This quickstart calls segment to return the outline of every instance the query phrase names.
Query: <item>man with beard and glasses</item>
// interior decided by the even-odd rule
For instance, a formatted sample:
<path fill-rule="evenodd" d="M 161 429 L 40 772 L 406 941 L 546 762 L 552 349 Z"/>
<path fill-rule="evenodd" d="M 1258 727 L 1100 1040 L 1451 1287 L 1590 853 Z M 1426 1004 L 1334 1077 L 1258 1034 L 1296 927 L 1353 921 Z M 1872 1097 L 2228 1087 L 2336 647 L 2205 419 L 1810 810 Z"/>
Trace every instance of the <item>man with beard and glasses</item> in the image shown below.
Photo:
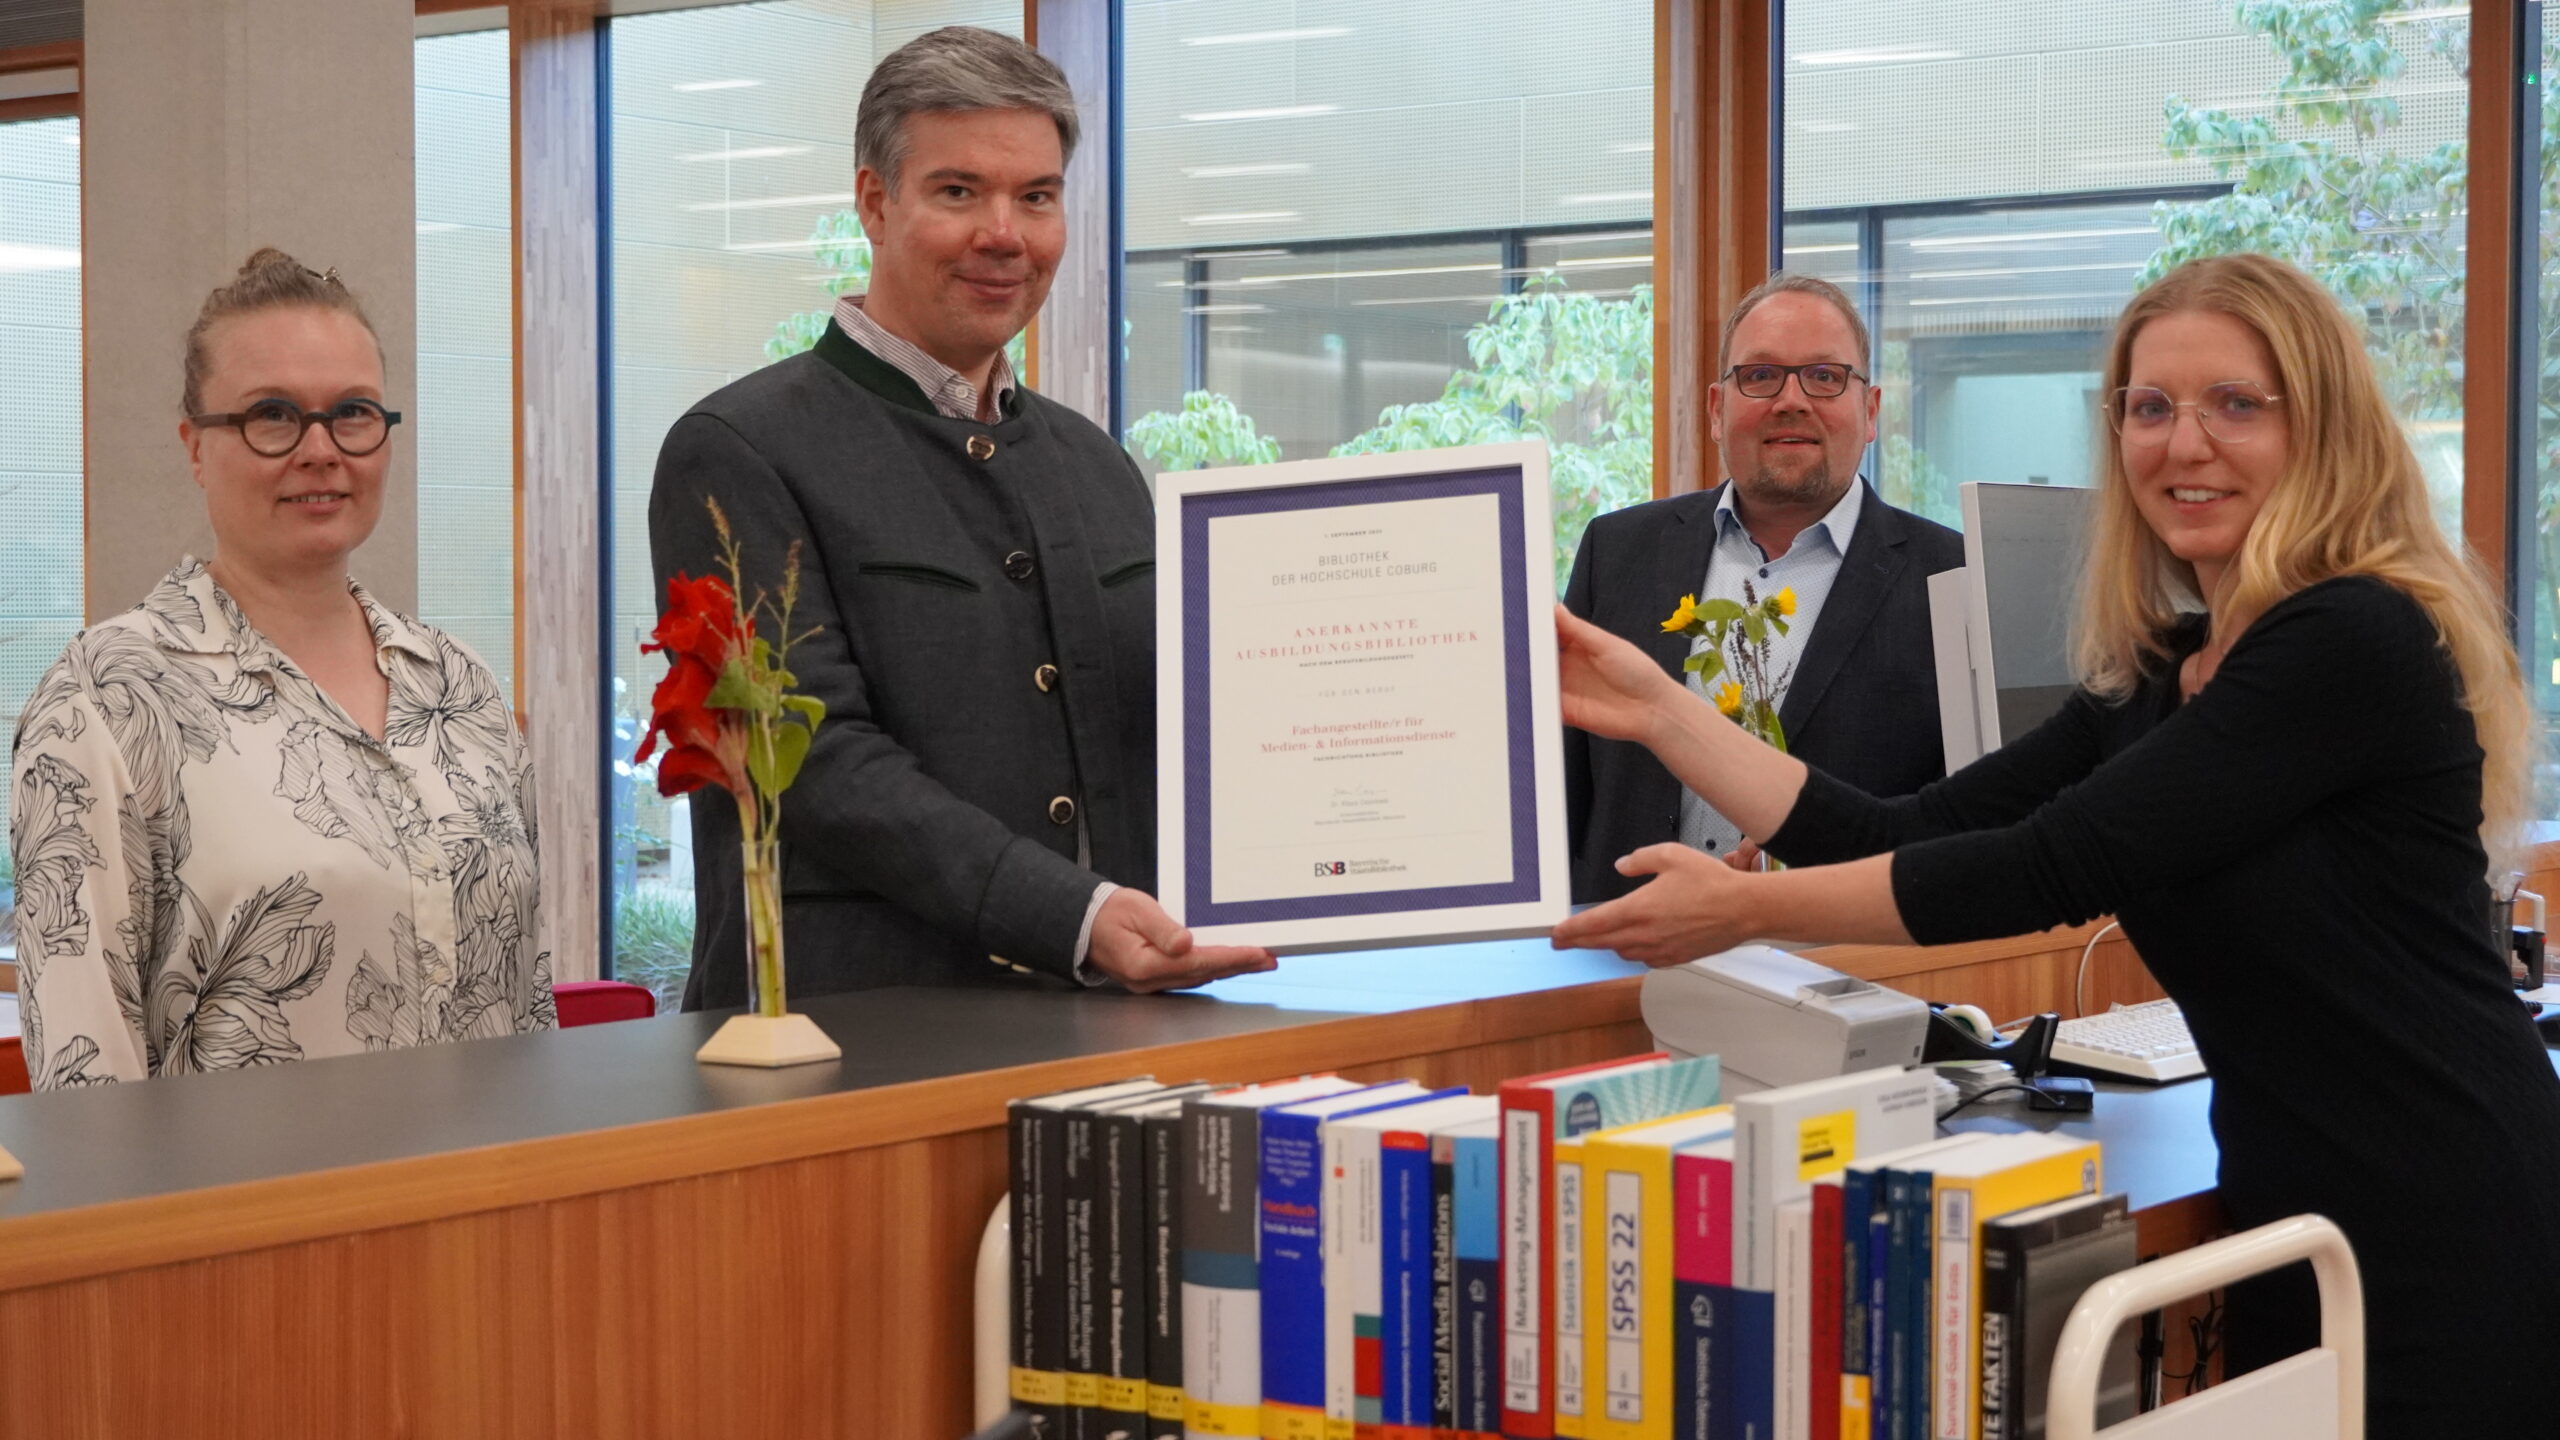
<path fill-rule="evenodd" d="M 662 446 L 648 512 L 656 577 L 719 574 L 722 550 L 706 500 L 716 499 L 736 533 L 747 589 L 778 589 L 787 555 L 801 565 L 791 669 L 827 709 L 782 818 L 783 906 L 796 996 L 906 984 L 1191 986 L 1273 964 L 1261 949 L 1201 946 L 1151 898 L 1155 867 L 1154 519 L 1150 490 L 1125 452 L 1095 424 L 1019 385 L 1004 350 L 1039 310 L 1066 248 L 1065 169 L 1078 135 L 1077 105 L 1058 67 L 1015 39 L 953 26 L 926 34 L 886 55 L 870 73 L 857 110 L 855 204 L 873 261 L 868 292 L 842 300 L 812 351 L 763 368 L 706 398 L 676 422 Z M 725 795 L 705 788 L 692 799 L 698 918 L 687 1008 L 735 1007 L 748 999 L 738 814 Z"/>
<path fill-rule="evenodd" d="M 1696 641 L 1661 629 L 1684 595 L 1740 600 L 1792 590 L 1796 609 L 1789 633 L 1774 639 L 1771 674 L 1781 679 L 1779 714 L 1791 753 L 1873 795 L 1910 794 L 1945 773 L 1926 577 L 1962 565 L 1962 537 L 1946 527 L 1886 505 L 1858 472 L 1859 456 L 1874 438 L 1880 397 L 1867 372 L 1868 329 L 1844 292 L 1818 278 L 1781 271 L 1745 296 L 1725 323 L 1707 415 L 1730 479 L 1713 489 L 1641 504 L 1594 520 L 1581 543 L 1564 602 L 1573 613 L 1639 645 L 1676 676 Z M 1642 846 L 1673 840 L 1740 862 L 1751 856 L 1750 839 L 1680 783 L 1643 747 L 1567 729 L 1565 749 L 1574 900 L 1594 903 L 1624 894 L 1643 878 L 1619 875 L 1614 862 Z"/>

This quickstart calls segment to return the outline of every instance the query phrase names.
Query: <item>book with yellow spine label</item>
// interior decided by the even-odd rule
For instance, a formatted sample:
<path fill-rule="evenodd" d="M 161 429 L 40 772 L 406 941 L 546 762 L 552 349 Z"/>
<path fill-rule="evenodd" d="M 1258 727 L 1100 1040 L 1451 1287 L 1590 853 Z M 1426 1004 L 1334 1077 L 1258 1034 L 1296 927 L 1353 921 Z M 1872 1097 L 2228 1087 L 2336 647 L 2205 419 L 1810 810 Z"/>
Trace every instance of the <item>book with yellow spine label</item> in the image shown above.
<path fill-rule="evenodd" d="M 1556 1214 L 1552 1263 L 1555 1272 L 1553 1434 L 1559 1440 L 1581 1440 L 1586 1434 L 1583 1424 L 1583 1372 L 1585 1360 L 1582 1313 L 1586 1298 L 1584 1259 L 1587 1244 L 1583 1216 L 1581 1137 L 1555 1141 L 1553 1169 L 1547 1181 Z"/>
<path fill-rule="evenodd" d="M 1045 1419 L 1055 1434 L 1067 1424 L 1067 1309 L 1065 1115 L 1075 1107 L 1162 1089 L 1152 1077 L 1137 1078 L 1014 1100 L 1008 1104 L 1008 1167 L 1012 1238 L 1012 1325 L 1008 1343 L 1009 1393 L 1015 1405 Z"/>
<path fill-rule="evenodd" d="M 1587 1440 L 1670 1440 L 1674 1433 L 1673 1362 L 1673 1154 L 1683 1146 L 1731 1137 L 1731 1107 L 1717 1106 L 1587 1135 L 1579 1145 L 1586 1219 L 1582 1234 L 1581 1372 L 1585 1380 L 1582 1422 Z"/>
<path fill-rule="evenodd" d="M 1980 1428 L 1980 1361 L 1981 1225 L 1987 1219 L 2075 1195 L 2099 1191 L 2102 1181 L 2099 1144 L 2058 1134 L 2025 1133 L 2000 1136 L 1944 1157 L 1933 1169 L 1930 1278 L 1931 1392 L 1928 1435 L 1934 1440 L 1974 1440 Z"/>

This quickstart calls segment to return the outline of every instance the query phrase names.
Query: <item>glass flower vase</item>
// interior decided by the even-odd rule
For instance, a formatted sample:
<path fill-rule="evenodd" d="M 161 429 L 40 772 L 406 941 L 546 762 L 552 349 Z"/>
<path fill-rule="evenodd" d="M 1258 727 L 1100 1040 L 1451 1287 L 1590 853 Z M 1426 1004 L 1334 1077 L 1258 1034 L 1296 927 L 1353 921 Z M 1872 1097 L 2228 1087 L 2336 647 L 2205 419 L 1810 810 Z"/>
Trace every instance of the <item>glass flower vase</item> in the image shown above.
<path fill-rule="evenodd" d="M 747 813 L 748 835 L 743 841 L 742 867 L 746 952 L 749 974 L 747 1012 L 730 1018 L 696 1053 L 700 1063 L 776 1068 L 841 1058 L 841 1048 L 807 1016 L 788 1012 L 784 963 L 784 928 L 778 839 L 770 834 L 756 838 L 753 811 Z"/>
<path fill-rule="evenodd" d="M 787 1014 L 787 991 L 784 973 L 785 958 L 777 839 L 743 841 L 743 879 L 748 975 L 748 1013 L 761 1017 L 779 1018 Z"/>

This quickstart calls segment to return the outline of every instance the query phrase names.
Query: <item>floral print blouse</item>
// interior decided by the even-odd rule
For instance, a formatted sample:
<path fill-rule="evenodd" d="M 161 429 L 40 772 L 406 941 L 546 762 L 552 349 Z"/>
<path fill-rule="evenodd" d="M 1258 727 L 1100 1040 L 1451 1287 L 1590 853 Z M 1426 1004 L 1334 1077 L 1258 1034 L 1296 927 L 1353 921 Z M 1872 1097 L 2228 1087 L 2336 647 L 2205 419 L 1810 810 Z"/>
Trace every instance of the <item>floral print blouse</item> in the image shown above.
<path fill-rule="evenodd" d="M 10 842 L 15 864 L 20 1016 L 27 1067 L 38 1090 L 257 1065 L 548 1028 L 555 1024 L 548 963 L 537 922 L 535 828 L 527 752 L 488 668 L 450 636 L 378 605 L 352 582 L 390 687 L 386 735 L 377 742 L 253 627 L 200 561 L 186 559 L 134 610 L 81 632 L 40 682 L 21 719 L 14 743 Z"/>

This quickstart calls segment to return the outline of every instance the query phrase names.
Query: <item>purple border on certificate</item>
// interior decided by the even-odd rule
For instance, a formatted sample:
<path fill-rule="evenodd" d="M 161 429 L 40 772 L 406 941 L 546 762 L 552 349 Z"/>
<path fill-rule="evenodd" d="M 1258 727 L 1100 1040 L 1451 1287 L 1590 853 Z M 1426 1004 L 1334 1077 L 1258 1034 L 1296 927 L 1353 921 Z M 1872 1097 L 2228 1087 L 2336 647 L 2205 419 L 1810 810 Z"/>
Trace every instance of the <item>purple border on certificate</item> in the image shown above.
<path fill-rule="evenodd" d="M 1511 466 L 1186 496 L 1180 504 L 1184 591 L 1179 598 L 1187 694 L 1183 697 L 1187 924 L 1208 926 L 1536 902 L 1539 897 L 1538 826 L 1532 719 L 1521 469 Z M 1502 635 L 1505 679 L 1513 872 L 1508 881 L 1221 903 L 1213 893 L 1210 819 L 1216 794 L 1210 756 L 1211 720 L 1207 619 L 1209 522 L 1216 518 L 1482 494 L 1497 498 L 1501 547 Z"/>

